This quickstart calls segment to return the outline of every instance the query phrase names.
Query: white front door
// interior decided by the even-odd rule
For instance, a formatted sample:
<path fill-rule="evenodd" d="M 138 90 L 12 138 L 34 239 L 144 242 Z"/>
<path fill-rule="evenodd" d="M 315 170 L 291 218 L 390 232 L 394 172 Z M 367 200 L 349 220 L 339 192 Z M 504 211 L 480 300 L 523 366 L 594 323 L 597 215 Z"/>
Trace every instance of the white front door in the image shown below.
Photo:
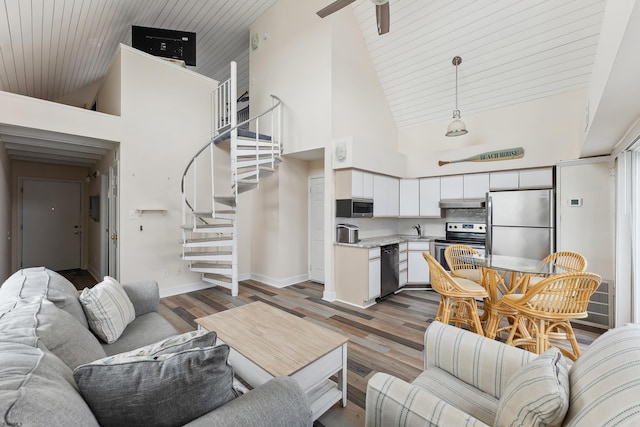
<path fill-rule="evenodd" d="M 29 179 L 23 179 L 22 184 L 22 220 L 21 224 L 22 250 L 21 263 L 24 268 L 28 267 L 43 266 L 53 270 L 63 270 L 81 268 L 82 222 L 81 210 L 82 200 L 82 182 Z"/>
<path fill-rule="evenodd" d="M 324 188 L 324 177 L 313 177 L 308 181 L 310 182 L 309 239 L 309 280 L 324 283 Z"/>

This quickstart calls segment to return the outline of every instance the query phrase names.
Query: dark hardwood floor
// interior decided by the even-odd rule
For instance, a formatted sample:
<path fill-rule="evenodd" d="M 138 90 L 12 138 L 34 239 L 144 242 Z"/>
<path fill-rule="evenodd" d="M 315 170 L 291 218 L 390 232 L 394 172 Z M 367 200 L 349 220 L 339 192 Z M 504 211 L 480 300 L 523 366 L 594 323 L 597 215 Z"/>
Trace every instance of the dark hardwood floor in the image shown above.
<path fill-rule="evenodd" d="M 330 303 L 322 300 L 323 286 L 312 282 L 305 282 L 282 289 L 274 288 L 255 281 L 245 281 L 240 284 L 239 297 L 232 297 L 227 289 L 213 288 L 161 299 L 161 314 L 166 318 L 180 331 L 188 331 L 197 328 L 193 319 L 255 301 L 261 301 L 305 319 L 332 329 L 349 337 L 348 350 L 348 405 L 344 408 L 336 405 L 316 422 L 315 426 L 364 426 L 365 391 L 368 379 L 376 372 L 386 372 L 410 382 L 423 370 L 422 350 L 424 330 L 435 316 L 439 297 L 434 291 L 404 291 L 390 297 L 368 309 L 362 309 L 339 302 Z M 576 329 L 576 334 L 581 346 L 587 347 L 600 333 Z"/>

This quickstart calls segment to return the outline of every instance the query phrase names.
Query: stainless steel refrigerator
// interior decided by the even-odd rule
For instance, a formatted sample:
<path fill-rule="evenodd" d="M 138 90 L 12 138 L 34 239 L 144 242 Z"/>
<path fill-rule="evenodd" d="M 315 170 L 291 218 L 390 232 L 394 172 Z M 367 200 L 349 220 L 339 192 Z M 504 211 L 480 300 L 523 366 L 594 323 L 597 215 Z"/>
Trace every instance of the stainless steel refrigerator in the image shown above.
<path fill-rule="evenodd" d="M 516 191 L 500 191 L 487 193 L 486 200 L 487 220 L 486 249 L 487 253 L 499 255 L 517 256 L 534 259 L 542 259 L 551 253 L 555 251 L 555 207 L 553 190 L 518 190 Z"/>

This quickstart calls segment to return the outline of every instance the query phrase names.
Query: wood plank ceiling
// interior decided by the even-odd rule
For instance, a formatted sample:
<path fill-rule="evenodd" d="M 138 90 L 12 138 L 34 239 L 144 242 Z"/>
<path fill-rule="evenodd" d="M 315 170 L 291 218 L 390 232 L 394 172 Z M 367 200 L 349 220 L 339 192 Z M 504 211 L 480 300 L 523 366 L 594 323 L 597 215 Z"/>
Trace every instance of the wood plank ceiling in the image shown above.
<path fill-rule="evenodd" d="M 451 61 L 454 56 L 461 56 L 462 62 L 458 67 L 458 105 L 463 115 L 496 109 L 581 88 L 587 87 L 594 59 L 606 0 L 419 0 L 390 0 L 391 26 L 388 34 L 379 37 L 375 24 L 375 9 L 370 2 L 361 0 L 354 3 L 353 7 L 392 113 L 399 128 L 410 127 L 433 121 L 447 120 L 451 117 L 455 102 L 455 69 Z"/>
<path fill-rule="evenodd" d="M 389 34 L 378 36 L 375 23 L 375 8 L 369 0 L 358 0 L 339 13 L 355 13 L 395 121 L 399 129 L 450 118 L 454 105 L 455 68 L 451 63 L 452 56 L 461 55 L 462 63 L 459 67 L 459 108 L 463 115 L 495 109 L 588 86 L 606 0 L 390 0 L 391 25 Z M 102 79 L 119 43 L 131 45 L 131 25 L 137 25 L 197 32 L 197 66 L 192 70 L 219 80 L 227 79 L 229 61 L 238 60 L 241 87 L 248 87 L 249 76 L 248 51 L 250 25 L 277 0 L 236 1 L 231 0 L 3 0 L 0 10 L 0 90 L 48 100 L 55 100 Z M 18 150 L 15 138 L 11 149 Z"/>

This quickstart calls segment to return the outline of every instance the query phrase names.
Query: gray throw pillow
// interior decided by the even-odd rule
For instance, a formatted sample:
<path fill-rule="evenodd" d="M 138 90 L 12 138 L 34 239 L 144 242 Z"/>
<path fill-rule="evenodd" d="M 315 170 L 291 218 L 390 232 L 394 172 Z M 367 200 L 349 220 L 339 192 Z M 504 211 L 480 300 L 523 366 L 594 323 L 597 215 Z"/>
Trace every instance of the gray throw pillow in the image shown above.
<path fill-rule="evenodd" d="M 152 356 L 139 356 L 125 357 L 113 356 L 76 368 L 74 372 L 74 377 L 85 400 L 102 426 L 175 426 L 182 425 L 211 411 L 236 397 L 233 388 L 233 370 L 227 362 L 230 347 L 226 345 L 192 349 L 177 353 Z"/>

